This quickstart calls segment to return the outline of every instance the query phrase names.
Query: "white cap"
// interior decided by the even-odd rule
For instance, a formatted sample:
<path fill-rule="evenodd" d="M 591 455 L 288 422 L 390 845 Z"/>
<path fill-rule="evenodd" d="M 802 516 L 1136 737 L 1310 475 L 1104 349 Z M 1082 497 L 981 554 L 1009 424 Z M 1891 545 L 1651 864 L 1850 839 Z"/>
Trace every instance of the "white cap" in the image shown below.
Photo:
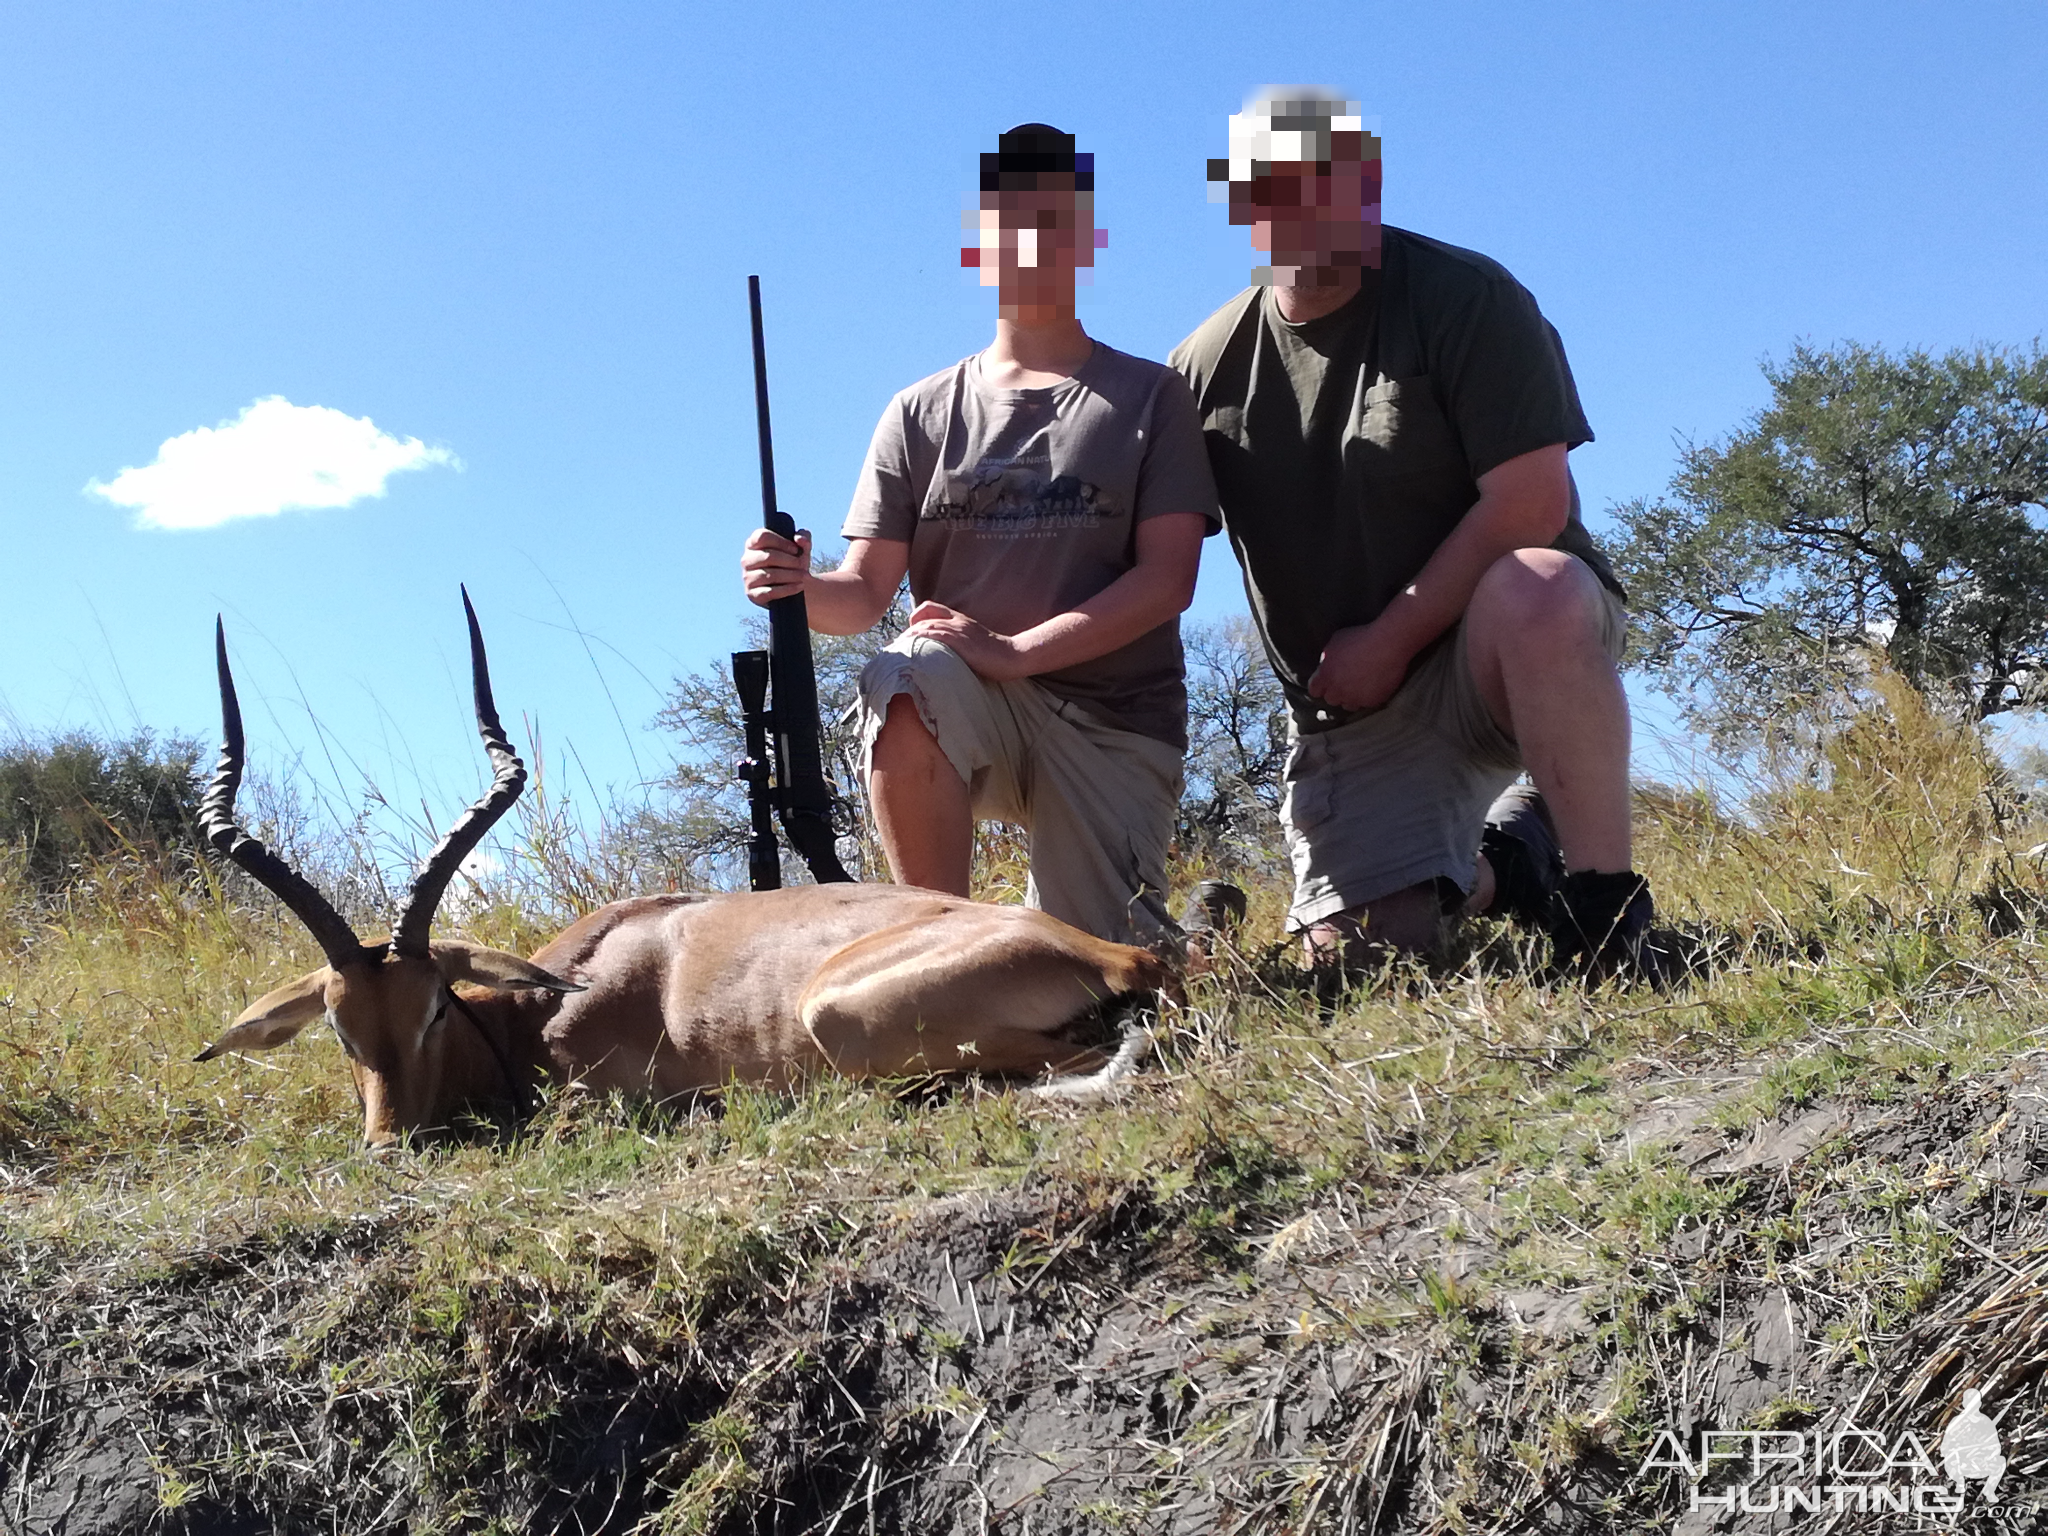
<path fill-rule="evenodd" d="M 1229 179 L 1247 182 L 1272 162 L 1326 162 L 1332 157 L 1331 137 L 1334 132 L 1368 132 L 1359 103 L 1330 88 L 1313 86 L 1264 87 L 1247 102 L 1245 110 L 1229 118 Z"/>

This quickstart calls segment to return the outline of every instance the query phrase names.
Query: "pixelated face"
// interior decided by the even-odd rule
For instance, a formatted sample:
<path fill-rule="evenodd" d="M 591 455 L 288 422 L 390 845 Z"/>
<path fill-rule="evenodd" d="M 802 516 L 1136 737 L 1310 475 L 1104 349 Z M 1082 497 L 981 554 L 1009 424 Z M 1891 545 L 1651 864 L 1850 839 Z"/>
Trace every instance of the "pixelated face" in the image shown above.
<path fill-rule="evenodd" d="M 1250 181 L 1230 183 L 1230 221 L 1250 226 L 1253 246 L 1276 255 L 1329 253 L 1360 249 L 1357 237 L 1362 226 L 1378 221 L 1382 165 L 1376 153 L 1367 159 L 1360 153 L 1359 134 L 1335 134 L 1331 159 L 1262 162 Z"/>
<path fill-rule="evenodd" d="M 1031 184 L 980 193 L 980 207 L 963 218 L 963 225 L 976 233 L 976 245 L 962 247 L 962 266 L 979 267 L 981 286 L 994 286 L 1023 295 L 1070 293 L 1076 269 L 1093 266 L 1093 252 L 1105 243 L 1094 222 L 1093 192 L 1076 190 L 1071 172 L 1040 172 L 1034 177 L 1017 179 Z"/>

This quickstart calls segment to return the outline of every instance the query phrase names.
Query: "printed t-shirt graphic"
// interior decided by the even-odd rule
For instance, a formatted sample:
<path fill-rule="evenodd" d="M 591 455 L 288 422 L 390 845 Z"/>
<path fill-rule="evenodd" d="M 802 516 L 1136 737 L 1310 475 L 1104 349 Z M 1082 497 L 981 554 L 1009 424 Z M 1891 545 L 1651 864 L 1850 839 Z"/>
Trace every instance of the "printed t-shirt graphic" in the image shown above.
<path fill-rule="evenodd" d="M 984 538 L 1099 527 L 1104 514 L 1100 489 L 1072 474 L 1054 475 L 1049 441 L 1040 435 L 1012 457 L 986 456 L 964 476 L 950 474 L 921 514 L 924 519 L 956 523 Z"/>

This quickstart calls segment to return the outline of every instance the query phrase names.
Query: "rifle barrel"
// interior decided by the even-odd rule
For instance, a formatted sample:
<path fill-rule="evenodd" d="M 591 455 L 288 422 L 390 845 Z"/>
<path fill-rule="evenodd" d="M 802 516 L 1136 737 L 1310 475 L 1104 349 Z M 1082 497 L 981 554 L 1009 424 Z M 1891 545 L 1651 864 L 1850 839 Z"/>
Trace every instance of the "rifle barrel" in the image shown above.
<path fill-rule="evenodd" d="M 794 538 L 796 530 L 794 519 L 779 509 L 774 470 L 771 420 L 759 275 L 749 275 L 748 280 L 763 510 L 763 526 L 784 538 Z M 800 594 L 793 598 L 777 600 L 781 602 L 802 602 Z"/>

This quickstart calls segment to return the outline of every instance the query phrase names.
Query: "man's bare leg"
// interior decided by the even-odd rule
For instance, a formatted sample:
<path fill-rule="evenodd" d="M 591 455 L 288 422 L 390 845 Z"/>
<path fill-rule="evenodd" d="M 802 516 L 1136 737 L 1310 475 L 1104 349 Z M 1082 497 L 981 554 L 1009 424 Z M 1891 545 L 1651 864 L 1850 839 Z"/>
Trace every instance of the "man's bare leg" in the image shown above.
<path fill-rule="evenodd" d="M 968 896 L 971 869 L 972 819 L 969 789 L 918 714 L 914 699 L 900 692 L 890 700 L 884 723 L 874 742 L 868 789 L 894 882 Z"/>
<path fill-rule="evenodd" d="M 1514 736 L 1556 832 L 1565 870 L 1548 918 L 1555 968 L 1595 983 L 1617 978 L 1664 988 L 1675 984 L 1678 972 L 1672 948 L 1652 929 L 1656 908 L 1647 882 L 1632 867 L 1629 776 L 1630 717 L 1617 667 L 1601 642 L 1607 601 L 1590 569 L 1571 556 L 1551 549 L 1521 549 L 1495 562 L 1480 582 L 1465 616 L 1467 653 L 1476 684 L 1498 723 Z"/>
<path fill-rule="evenodd" d="M 1522 549 L 1498 561 L 1483 577 L 1465 616 L 1467 657 L 1482 698 L 1503 730 L 1518 741 L 1527 770 L 1551 812 L 1569 871 L 1619 872 L 1631 869 L 1629 806 L 1630 714 L 1617 667 L 1602 643 L 1605 598 L 1598 580 L 1582 562 L 1558 550 Z M 1305 936 L 1310 964 L 1360 963 L 1378 946 L 1422 954 L 1441 954 L 1449 936 L 1435 888 L 1424 883 L 1317 924 Z M 1483 857 L 1477 860 L 1475 886 L 1463 909 L 1467 914 L 1487 910 L 1495 895 L 1494 873 Z"/>
<path fill-rule="evenodd" d="M 1448 943 L 1448 927 L 1436 883 L 1425 881 L 1312 925 L 1303 935 L 1307 962 L 1312 969 L 1373 964 L 1388 951 L 1429 956 L 1441 955 Z"/>
<path fill-rule="evenodd" d="M 1631 868 L 1629 765 L 1631 716 L 1617 666 L 1602 644 L 1605 599 L 1598 578 L 1577 558 L 1551 548 L 1521 549 L 1497 561 L 1482 578 L 1464 619 L 1467 656 L 1478 690 L 1499 726 L 1519 743 L 1522 758 L 1553 819 L 1568 871 L 1624 872 Z"/>

